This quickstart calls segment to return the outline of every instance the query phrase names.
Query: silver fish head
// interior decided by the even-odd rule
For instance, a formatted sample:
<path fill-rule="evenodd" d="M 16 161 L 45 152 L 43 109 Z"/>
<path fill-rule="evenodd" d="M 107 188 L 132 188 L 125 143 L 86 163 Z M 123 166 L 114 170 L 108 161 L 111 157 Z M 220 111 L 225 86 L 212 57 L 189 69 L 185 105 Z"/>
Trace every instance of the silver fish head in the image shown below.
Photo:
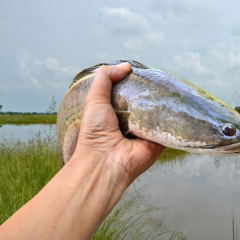
<path fill-rule="evenodd" d="M 202 151 L 219 155 L 230 155 L 228 154 L 235 155 L 240 154 L 240 114 L 227 105 L 223 103 L 219 100 L 215 98 L 216 99 L 207 99 L 207 109 L 205 105 L 202 110 L 204 110 L 201 117 L 207 120 L 208 131 L 204 130 L 204 125 L 199 127 L 198 134 L 204 135 L 208 133 L 211 134 L 207 143 L 205 146 L 202 146 Z"/>
<path fill-rule="evenodd" d="M 190 122 L 189 126 L 191 129 L 190 134 L 193 139 L 195 134 L 200 140 L 199 152 L 204 152 L 212 154 L 221 155 L 235 155 L 240 154 L 240 114 L 234 110 L 228 105 L 223 102 L 219 99 L 204 90 L 189 83 L 183 80 L 185 84 L 189 84 L 188 93 L 185 97 L 185 101 L 189 104 L 185 106 L 185 108 L 187 115 L 185 120 L 188 124 L 188 117 Z"/>

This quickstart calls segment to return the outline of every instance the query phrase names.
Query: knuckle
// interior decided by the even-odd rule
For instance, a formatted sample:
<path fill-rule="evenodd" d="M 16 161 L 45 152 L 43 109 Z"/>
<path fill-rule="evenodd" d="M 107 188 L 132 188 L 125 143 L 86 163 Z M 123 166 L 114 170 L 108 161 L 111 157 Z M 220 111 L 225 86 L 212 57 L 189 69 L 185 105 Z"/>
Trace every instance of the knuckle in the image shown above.
<path fill-rule="evenodd" d="M 107 73 L 107 72 L 109 68 L 108 66 L 103 65 L 101 66 L 97 69 L 97 73 Z"/>

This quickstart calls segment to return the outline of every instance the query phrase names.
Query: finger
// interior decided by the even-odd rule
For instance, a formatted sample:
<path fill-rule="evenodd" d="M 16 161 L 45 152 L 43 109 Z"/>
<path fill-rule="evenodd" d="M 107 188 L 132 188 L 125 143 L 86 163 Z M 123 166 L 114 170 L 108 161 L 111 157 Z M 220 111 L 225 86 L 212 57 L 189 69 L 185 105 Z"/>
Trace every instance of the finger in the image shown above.
<path fill-rule="evenodd" d="M 110 102 L 111 94 L 112 83 L 115 82 L 119 81 L 125 77 L 130 71 L 132 66 L 128 63 L 121 63 L 121 64 L 113 66 L 101 66 L 97 71 L 94 78 L 93 83 L 90 89 L 86 101 L 94 99 L 96 100 L 99 99 L 102 99 L 108 102 Z"/>

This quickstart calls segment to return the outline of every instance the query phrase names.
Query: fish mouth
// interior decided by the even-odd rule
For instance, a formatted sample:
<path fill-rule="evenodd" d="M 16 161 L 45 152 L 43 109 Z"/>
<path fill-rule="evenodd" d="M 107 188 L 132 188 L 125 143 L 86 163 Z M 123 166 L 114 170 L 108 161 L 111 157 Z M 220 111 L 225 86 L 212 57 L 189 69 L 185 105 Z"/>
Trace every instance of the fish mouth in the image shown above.
<path fill-rule="evenodd" d="M 215 152 L 215 154 L 228 155 L 239 155 L 240 153 L 240 142 L 236 143 L 222 146 L 210 145 L 212 146 L 203 147 L 202 149 L 211 151 L 214 155 Z"/>

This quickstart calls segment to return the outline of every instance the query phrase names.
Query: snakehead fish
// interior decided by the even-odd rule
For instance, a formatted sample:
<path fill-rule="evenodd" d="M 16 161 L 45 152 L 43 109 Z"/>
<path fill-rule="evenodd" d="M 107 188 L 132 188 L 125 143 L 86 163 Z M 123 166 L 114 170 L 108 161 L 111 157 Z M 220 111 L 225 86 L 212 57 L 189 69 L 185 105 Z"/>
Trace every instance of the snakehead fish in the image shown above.
<path fill-rule="evenodd" d="M 113 85 L 112 92 L 112 105 L 118 117 L 120 128 L 123 134 L 131 134 L 144 139 L 159 143 L 168 147 L 196 153 L 206 153 L 220 155 L 235 155 L 240 154 L 240 114 L 208 92 L 174 75 L 162 70 L 149 68 L 139 62 L 127 60 L 123 61 L 121 60 L 109 63 L 103 63 L 83 70 L 75 77 L 71 85 L 63 99 L 60 106 L 57 119 L 57 134 L 58 142 L 61 158 L 63 164 L 67 163 L 71 157 L 75 149 L 79 133 L 81 120 L 83 113 L 85 98 L 92 83 L 96 70 L 103 65 L 115 65 L 125 61 L 131 63 L 131 72 L 121 81 Z"/>

